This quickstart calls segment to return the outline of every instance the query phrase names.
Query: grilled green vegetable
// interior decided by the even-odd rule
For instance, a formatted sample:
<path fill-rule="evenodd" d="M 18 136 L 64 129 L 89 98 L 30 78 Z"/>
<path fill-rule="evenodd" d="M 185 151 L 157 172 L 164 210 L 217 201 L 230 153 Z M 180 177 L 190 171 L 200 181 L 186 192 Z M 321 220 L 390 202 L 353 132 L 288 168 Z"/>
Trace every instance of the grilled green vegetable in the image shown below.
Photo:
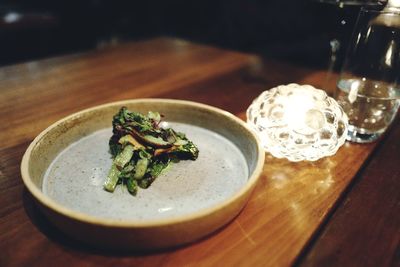
<path fill-rule="evenodd" d="M 114 163 L 112 166 L 109 172 L 106 180 L 104 184 L 104 187 L 106 191 L 112 192 L 114 191 L 119 179 L 120 172 Z"/>
<path fill-rule="evenodd" d="M 113 163 L 118 167 L 116 168 L 122 169 L 131 159 L 133 155 L 134 151 L 134 147 L 131 145 L 126 145 L 122 151 L 116 156 Z"/>
<path fill-rule="evenodd" d="M 133 179 L 139 180 L 143 178 L 146 172 L 148 166 L 149 160 L 146 158 L 142 158 L 144 159 L 139 159 L 136 164 L 133 177 L 135 178 Z"/>
<path fill-rule="evenodd" d="M 127 188 L 130 193 L 134 195 L 136 195 L 138 188 L 137 181 L 135 179 L 131 178 L 130 177 L 127 181 Z"/>
<path fill-rule="evenodd" d="M 106 191 L 113 192 L 118 184 L 126 185 L 129 192 L 134 195 L 138 192 L 138 187 L 145 188 L 149 187 L 154 180 L 173 162 L 178 162 L 181 160 L 196 160 L 199 154 L 199 150 L 192 141 L 188 140 L 185 134 L 177 132 L 170 128 L 165 129 L 159 126 L 161 121 L 162 116 L 157 112 L 149 112 L 147 116 L 134 112 L 129 111 L 126 107 L 122 107 L 119 111 L 113 118 L 113 134 L 110 139 L 109 144 L 110 152 L 113 158 L 113 163 L 104 185 Z"/>

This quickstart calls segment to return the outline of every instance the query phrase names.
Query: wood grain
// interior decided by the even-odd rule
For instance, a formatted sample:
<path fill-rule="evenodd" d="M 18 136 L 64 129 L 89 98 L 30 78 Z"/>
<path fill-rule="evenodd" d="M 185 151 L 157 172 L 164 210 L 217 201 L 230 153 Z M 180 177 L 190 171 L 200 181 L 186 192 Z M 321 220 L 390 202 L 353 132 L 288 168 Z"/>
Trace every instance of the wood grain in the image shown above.
<path fill-rule="evenodd" d="M 300 260 L 300 266 L 400 266 L 400 215 L 400 170 L 400 144 L 399 140 L 400 132 L 400 127 L 396 127 L 388 133 L 388 136 L 374 154 L 373 158 L 366 168 L 360 172 L 351 190 L 344 199 L 342 204 L 334 214 L 308 252 L 305 258 Z"/>
<path fill-rule="evenodd" d="M 10 147 L 20 142 L 30 140 L 46 127 L 56 120 L 73 112 L 98 104 L 122 99 L 144 97 L 150 97 L 171 91 L 177 88 L 187 87 L 196 82 L 230 72 L 246 65 L 252 58 L 238 53 L 196 45 L 189 46 L 185 41 L 174 40 L 167 43 L 159 39 L 148 46 L 149 42 L 143 42 L 136 45 L 121 45 L 117 49 L 112 48 L 82 55 L 29 63 L 6 68 L 2 70 L 0 89 L 2 94 L 0 105 L 0 112 L 8 122 L 0 124 L 0 147 Z"/>
<path fill-rule="evenodd" d="M 23 153 L 31 140 L 41 131 L 55 121 L 73 112 L 102 103 L 129 98 L 155 97 L 193 100 L 223 108 L 244 119 L 246 108 L 259 93 L 274 86 L 291 82 L 306 83 L 320 87 L 324 81 L 326 73 L 281 62 L 264 60 L 256 56 L 215 48 L 174 39 L 159 38 L 153 40 L 126 44 L 88 53 L 32 62 L 0 69 L 0 114 L 2 121 L 0 125 L 0 214 L 0 266 L 195 266 L 290 266 L 301 256 L 312 240 L 318 239 L 318 231 L 335 207 L 340 204 L 341 197 L 377 144 L 360 145 L 347 143 L 334 156 L 314 162 L 293 163 L 267 156 L 262 177 L 246 207 L 234 221 L 216 233 L 191 245 L 164 251 L 148 253 L 122 253 L 103 251 L 85 246 L 70 239 L 52 226 L 38 211 L 29 193 L 24 190 L 19 172 L 19 164 Z M 376 172 L 384 171 L 377 165 Z"/>

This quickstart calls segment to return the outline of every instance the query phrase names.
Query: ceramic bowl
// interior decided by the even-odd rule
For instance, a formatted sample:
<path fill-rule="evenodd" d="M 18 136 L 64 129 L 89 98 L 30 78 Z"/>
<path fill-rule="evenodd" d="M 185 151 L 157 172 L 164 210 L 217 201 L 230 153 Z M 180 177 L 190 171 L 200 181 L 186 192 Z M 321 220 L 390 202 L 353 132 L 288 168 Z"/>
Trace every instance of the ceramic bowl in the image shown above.
<path fill-rule="evenodd" d="M 264 152 L 256 135 L 248 128 L 244 122 L 226 111 L 202 104 L 187 101 L 163 99 L 136 99 L 111 103 L 87 109 L 71 115 L 53 124 L 36 137 L 24 154 L 21 165 L 21 173 L 25 185 L 49 220 L 62 231 L 79 241 L 105 248 L 134 250 L 166 248 L 193 242 L 217 230 L 232 220 L 244 207 L 261 173 L 264 162 Z M 186 134 L 200 149 L 199 158 L 195 161 L 182 161 L 172 165 L 170 169 L 160 175 L 148 189 L 140 189 L 136 196 L 130 195 L 121 184 L 114 193 L 105 192 L 102 185 L 112 161 L 108 148 L 108 140 L 111 135 L 111 126 L 112 116 L 123 106 L 138 112 L 157 111 L 164 115 L 165 124 Z"/>

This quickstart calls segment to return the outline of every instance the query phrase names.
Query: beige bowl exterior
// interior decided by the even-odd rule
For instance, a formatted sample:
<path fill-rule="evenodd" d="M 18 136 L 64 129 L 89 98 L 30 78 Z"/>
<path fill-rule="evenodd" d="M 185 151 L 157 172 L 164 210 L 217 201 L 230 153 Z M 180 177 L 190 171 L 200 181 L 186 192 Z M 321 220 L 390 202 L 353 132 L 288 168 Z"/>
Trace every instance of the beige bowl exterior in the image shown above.
<path fill-rule="evenodd" d="M 261 174 L 264 162 L 264 152 L 256 135 L 248 128 L 244 122 L 228 112 L 206 105 L 188 101 L 164 99 L 137 99 L 110 103 L 85 110 L 69 116 L 53 124 L 36 137 L 28 148 L 23 157 L 21 165 L 21 173 L 24 184 L 31 193 L 48 219 L 58 228 L 75 239 L 98 247 L 129 250 L 160 249 L 189 243 L 197 240 L 215 231 L 230 222 L 241 210 L 245 206 L 256 183 Z M 169 120 L 192 124 L 210 129 L 224 136 L 234 142 L 243 153 L 246 158 L 249 169 L 249 175 L 248 182 L 236 193 L 230 198 L 216 206 L 198 211 L 189 215 L 164 219 L 144 221 L 102 219 L 71 210 L 57 203 L 42 192 L 42 182 L 45 172 L 55 156 L 71 143 L 97 130 L 111 126 L 111 119 L 121 106 L 127 106 L 129 109 L 144 113 L 150 110 L 158 111 L 167 115 Z"/>

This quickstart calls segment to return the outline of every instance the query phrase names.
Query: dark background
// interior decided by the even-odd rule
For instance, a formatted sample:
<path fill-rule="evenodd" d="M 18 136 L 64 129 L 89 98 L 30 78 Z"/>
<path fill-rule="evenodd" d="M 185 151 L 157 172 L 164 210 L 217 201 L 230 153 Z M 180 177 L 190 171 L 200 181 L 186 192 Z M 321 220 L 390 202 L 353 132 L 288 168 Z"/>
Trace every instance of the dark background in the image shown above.
<path fill-rule="evenodd" d="M 345 9 L 347 24 L 345 28 L 340 22 L 344 11 L 333 4 L 323 4 L 310 0 L 252 0 L 206 0 L 200 1 L 166 0 L 132 1 L 92 0 L 83 1 L 65 0 L 42 0 L 32 1 L 26 0 L 0 1 L 0 66 L 65 54 L 84 51 L 124 41 L 145 39 L 157 36 L 172 36 L 236 50 L 259 53 L 267 57 L 278 58 L 316 67 L 327 67 L 330 48 L 329 41 L 340 33 L 348 35 L 352 28 L 347 25 L 354 23 L 359 7 L 349 7 Z"/>

